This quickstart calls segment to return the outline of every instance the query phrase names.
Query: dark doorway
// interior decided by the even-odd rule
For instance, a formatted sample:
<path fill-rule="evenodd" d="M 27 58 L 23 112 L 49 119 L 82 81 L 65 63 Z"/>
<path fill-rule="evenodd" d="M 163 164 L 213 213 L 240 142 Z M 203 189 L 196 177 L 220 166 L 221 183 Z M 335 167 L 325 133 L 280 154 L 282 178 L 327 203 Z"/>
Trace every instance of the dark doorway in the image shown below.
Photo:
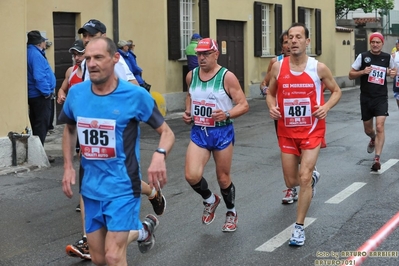
<path fill-rule="evenodd" d="M 55 67 L 56 85 L 56 96 L 65 77 L 65 73 L 68 68 L 73 65 L 71 54 L 69 53 L 69 49 L 72 45 L 75 40 L 76 34 L 76 27 L 75 23 L 76 19 L 76 13 L 53 12 L 53 21 L 54 39 L 53 43 Z M 56 104 L 56 123 L 59 124 L 58 119 L 59 114 L 62 108 L 62 105 Z"/>
<path fill-rule="evenodd" d="M 367 31 L 364 29 L 356 29 L 355 32 L 355 60 L 359 54 L 368 50 L 367 41 Z M 360 78 L 355 79 L 355 83 L 356 85 L 360 85 Z"/>
<path fill-rule="evenodd" d="M 244 90 L 244 26 L 244 22 L 223 20 L 217 20 L 217 40 L 219 47 L 220 53 L 218 63 L 228 69 L 236 75 L 243 90 Z"/>

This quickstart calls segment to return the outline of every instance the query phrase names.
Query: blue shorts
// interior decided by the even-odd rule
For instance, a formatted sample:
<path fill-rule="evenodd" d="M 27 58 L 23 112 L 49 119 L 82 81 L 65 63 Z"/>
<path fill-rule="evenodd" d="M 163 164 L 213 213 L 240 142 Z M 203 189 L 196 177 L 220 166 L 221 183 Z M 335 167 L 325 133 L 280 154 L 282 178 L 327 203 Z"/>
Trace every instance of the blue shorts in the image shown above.
<path fill-rule="evenodd" d="M 110 201 L 98 201 L 82 196 L 83 197 L 85 212 L 85 228 L 87 233 L 91 233 L 100 229 L 103 227 L 110 231 L 118 232 L 119 231 L 123 231 L 138 230 L 142 228 L 142 224 L 140 220 L 140 213 L 141 197 L 137 198 L 131 197 L 126 197 Z"/>
<path fill-rule="evenodd" d="M 233 123 L 224 126 L 214 127 L 209 127 L 193 126 L 191 132 L 191 140 L 198 146 L 202 148 L 206 149 L 210 151 L 215 150 L 222 150 L 228 147 L 232 142 L 234 146 L 234 136 L 235 138 Z"/>

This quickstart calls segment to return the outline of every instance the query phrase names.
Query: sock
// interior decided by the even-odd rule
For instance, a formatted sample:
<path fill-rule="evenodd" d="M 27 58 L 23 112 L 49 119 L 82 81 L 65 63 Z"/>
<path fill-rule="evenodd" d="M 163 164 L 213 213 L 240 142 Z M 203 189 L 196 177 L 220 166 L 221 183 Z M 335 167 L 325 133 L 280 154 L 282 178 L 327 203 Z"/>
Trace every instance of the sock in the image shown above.
<path fill-rule="evenodd" d="M 303 227 L 305 225 L 303 224 L 297 223 L 295 224 Z"/>
<path fill-rule="evenodd" d="M 148 197 L 149 199 L 153 199 L 155 196 L 157 192 L 155 189 L 156 188 L 153 188 L 151 193 Z"/>
<path fill-rule="evenodd" d="M 208 185 L 206 179 L 202 177 L 200 181 L 196 184 L 191 186 L 197 193 L 201 195 L 204 200 L 207 199 L 212 196 L 212 192 L 208 189 Z"/>
<path fill-rule="evenodd" d="M 227 212 L 233 212 L 236 216 L 236 212 L 235 208 L 231 208 L 233 209 L 227 209 Z"/>
<path fill-rule="evenodd" d="M 137 241 L 142 241 L 146 240 L 148 236 L 148 232 L 143 225 L 143 228 L 139 230 L 138 231 L 139 235 Z"/>
<path fill-rule="evenodd" d="M 374 160 L 379 161 L 380 159 L 380 155 L 375 155 L 375 156 Z"/>
<path fill-rule="evenodd" d="M 215 195 L 212 193 L 210 197 L 206 199 L 204 199 L 204 203 L 205 202 L 209 204 L 211 204 L 215 202 L 216 200 Z"/>
<path fill-rule="evenodd" d="M 225 189 L 220 189 L 222 195 L 226 205 L 227 209 L 233 209 L 235 206 L 235 187 L 233 183 L 232 183 Z"/>

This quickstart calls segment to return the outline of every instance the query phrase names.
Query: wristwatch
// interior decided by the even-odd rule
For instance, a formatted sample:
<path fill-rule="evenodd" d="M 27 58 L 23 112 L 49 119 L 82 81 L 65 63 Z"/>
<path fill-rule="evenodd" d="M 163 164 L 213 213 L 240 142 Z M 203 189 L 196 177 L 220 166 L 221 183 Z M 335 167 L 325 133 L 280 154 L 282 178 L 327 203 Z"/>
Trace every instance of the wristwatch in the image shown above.
<path fill-rule="evenodd" d="M 230 113 L 227 111 L 224 112 L 226 116 L 226 120 L 230 119 Z"/>
<path fill-rule="evenodd" d="M 154 151 L 162 154 L 165 156 L 166 159 L 166 154 L 167 154 L 166 150 L 162 148 L 158 148 Z"/>

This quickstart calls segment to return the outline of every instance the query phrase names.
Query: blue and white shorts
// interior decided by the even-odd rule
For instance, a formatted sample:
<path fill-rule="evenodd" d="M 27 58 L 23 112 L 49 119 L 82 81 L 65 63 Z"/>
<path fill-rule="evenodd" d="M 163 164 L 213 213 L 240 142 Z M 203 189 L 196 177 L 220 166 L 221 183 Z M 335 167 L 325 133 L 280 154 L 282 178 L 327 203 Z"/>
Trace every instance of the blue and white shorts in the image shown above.
<path fill-rule="evenodd" d="M 206 149 L 210 151 L 215 150 L 222 150 L 228 147 L 232 142 L 234 146 L 235 139 L 234 128 L 232 123 L 226 125 L 217 127 L 204 127 L 193 125 L 191 132 L 191 140 L 198 146 L 202 148 Z"/>

